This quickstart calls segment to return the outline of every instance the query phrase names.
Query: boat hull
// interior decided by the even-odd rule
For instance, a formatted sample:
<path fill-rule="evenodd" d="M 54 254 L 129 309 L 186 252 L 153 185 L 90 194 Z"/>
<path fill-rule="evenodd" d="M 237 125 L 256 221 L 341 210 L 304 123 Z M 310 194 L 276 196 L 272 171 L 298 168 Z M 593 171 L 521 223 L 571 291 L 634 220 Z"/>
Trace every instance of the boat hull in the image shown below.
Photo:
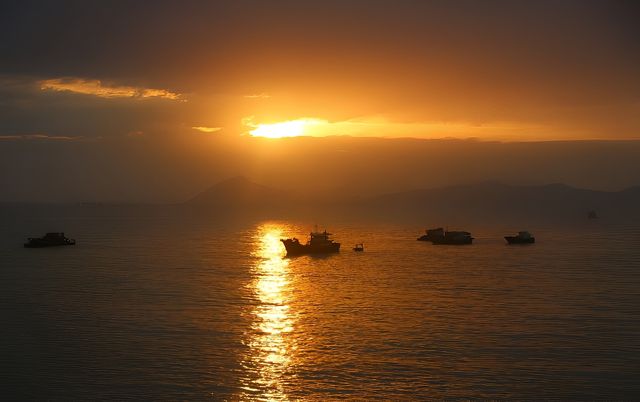
<path fill-rule="evenodd" d="M 28 243 L 23 244 L 25 248 L 42 248 L 47 247 L 66 246 L 75 245 L 75 241 L 61 242 L 60 243 L 56 242 L 57 243 L 42 241 L 32 241 Z"/>
<path fill-rule="evenodd" d="M 531 244 L 535 243 L 535 237 L 523 238 L 516 236 L 506 236 L 504 237 L 508 244 Z"/>
<path fill-rule="evenodd" d="M 473 238 L 469 232 L 463 231 L 446 231 L 441 228 L 435 229 L 429 229 L 426 234 L 422 236 L 417 239 L 419 241 L 429 241 L 436 245 L 463 245 L 472 244 Z"/>
<path fill-rule="evenodd" d="M 318 245 L 301 244 L 290 239 L 281 240 L 283 243 L 287 252 L 287 256 L 307 255 L 320 254 L 326 254 L 335 253 L 339 252 L 340 247 L 340 243 L 334 243 Z"/>
<path fill-rule="evenodd" d="M 472 237 L 456 238 L 448 238 L 444 238 L 432 239 L 432 244 L 437 245 L 468 245 L 472 244 L 473 239 Z"/>

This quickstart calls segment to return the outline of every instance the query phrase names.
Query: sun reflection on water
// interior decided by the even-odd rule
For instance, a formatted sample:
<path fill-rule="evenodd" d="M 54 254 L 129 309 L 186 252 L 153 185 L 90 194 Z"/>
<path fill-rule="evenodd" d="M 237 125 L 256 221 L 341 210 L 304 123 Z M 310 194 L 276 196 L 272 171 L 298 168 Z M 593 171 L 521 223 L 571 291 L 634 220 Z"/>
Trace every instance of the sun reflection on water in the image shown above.
<path fill-rule="evenodd" d="M 294 328 L 294 316 L 290 310 L 291 293 L 288 267 L 289 261 L 283 258 L 285 251 L 280 239 L 284 228 L 276 224 L 263 224 L 258 228 L 254 242 L 256 248 L 254 254 L 258 260 L 253 270 L 254 280 L 249 284 L 250 290 L 256 300 L 252 313 L 252 327 L 246 343 L 249 349 L 244 364 L 249 374 L 243 388 L 250 393 L 245 396 L 271 401 L 288 400 L 284 386 L 286 376 L 290 377 L 291 352 L 296 348 L 290 335 Z"/>

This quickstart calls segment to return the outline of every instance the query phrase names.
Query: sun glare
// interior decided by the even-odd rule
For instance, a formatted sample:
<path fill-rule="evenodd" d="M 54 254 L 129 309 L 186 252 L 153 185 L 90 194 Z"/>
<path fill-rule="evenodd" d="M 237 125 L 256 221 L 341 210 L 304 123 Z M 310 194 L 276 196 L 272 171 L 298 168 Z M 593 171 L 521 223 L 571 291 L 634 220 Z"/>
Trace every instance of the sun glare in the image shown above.
<path fill-rule="evenodd" d="M 254 137 L 277 138 L 295 137 L 305 135 L 313 135 L 313 133 L 308 130 L 311 126 L 316 126 L 326 122 L 319 119 L 304 118 L 300 119 L 287 121 L 267 124 L 247 124 L 254 128 L 248 132 Z"/>
<path fill-rule="evenodd" d="M 270 124 L 260 124 L 254 129 L 250 131 L 250 135 L 257 137 L 275 138 L 294 137 L 299 136 L 303 134 L 306 123 L 304 120 L 296 120 Z"/>

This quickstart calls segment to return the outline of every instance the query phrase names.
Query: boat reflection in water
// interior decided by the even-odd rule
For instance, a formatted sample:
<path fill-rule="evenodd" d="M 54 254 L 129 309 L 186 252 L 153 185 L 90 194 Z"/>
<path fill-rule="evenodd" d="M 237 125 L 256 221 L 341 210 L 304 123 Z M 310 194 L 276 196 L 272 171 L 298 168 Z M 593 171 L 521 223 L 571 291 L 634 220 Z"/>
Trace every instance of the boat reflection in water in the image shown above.
<path fill-rule="evenodd" d="M 286 251 L 280 241 L 283 230 L 282 226 L 275 224 L 263 224 L 258 228 L 254 241 L 254 256 L 259 259 L 252 272 L 253 280 L 249 285 L 251 292 L 256 300 L 252 313 L 251 329 L 245 341 L 248 349 L 243 365 L 248 374 L 243 380 L 244 397 L 265 400 L 288 400 L 285 390 L 285 379 L 291 380 L 291 352 L 295 348 L 293 337 L 289 336 L 294 329 L 295 318 L 290 309 L 292 290 L 290 286 L 288 266 L 290 261 L 283 259 Z"/>

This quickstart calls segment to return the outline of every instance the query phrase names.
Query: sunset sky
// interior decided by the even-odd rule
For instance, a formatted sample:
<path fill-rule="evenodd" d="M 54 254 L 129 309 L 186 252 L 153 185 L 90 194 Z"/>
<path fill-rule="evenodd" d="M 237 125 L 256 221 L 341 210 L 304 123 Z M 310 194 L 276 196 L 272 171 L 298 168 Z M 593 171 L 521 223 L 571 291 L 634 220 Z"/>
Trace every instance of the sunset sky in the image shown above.
<path fill-rule="evenodd" d="M 127 141 L 178 142 L 193 151 L 213 141 L 219 146 L 240 146 L 245 137 L 336 136 L 437 139 L 450 138 L 493 141 L 604 140 L 640 140 L 640 8 L 634 1 L 441 1 L 377 0 L 237 1 L 115 1 L 101 2 L 69 1 L 4 1 L 0 7 L 0 152 L 6 155 L 18 141 L 24 149 L 43 142 L 52 150 L 40 149 L 22 162 L 28 166 L 38 153 L 57 152 L 55 142 L 91 142 L 82 146 L 128 148 Z M 81 155 L 67 150 L 59 155 Z M 118 151 L 112 158 L 127 158 Z M 188 152 L 173 159 L 190 158 Z"/>
<path fill-rule="evenodd" d="M 203 132 L 239 134 L 251 131 L 259 125 L 294 120 L 311 122 L 304 134 L 404 137 L 470 137 L 517 140 L 640 137 L 640 36 L 638 7 L 633 2 L 613 1 L 327 1 L 113 2 L 3 2 L 1 17 L 1 135 L 99 136 L 135 133 L 172 132 L 200 126 Z"/>

